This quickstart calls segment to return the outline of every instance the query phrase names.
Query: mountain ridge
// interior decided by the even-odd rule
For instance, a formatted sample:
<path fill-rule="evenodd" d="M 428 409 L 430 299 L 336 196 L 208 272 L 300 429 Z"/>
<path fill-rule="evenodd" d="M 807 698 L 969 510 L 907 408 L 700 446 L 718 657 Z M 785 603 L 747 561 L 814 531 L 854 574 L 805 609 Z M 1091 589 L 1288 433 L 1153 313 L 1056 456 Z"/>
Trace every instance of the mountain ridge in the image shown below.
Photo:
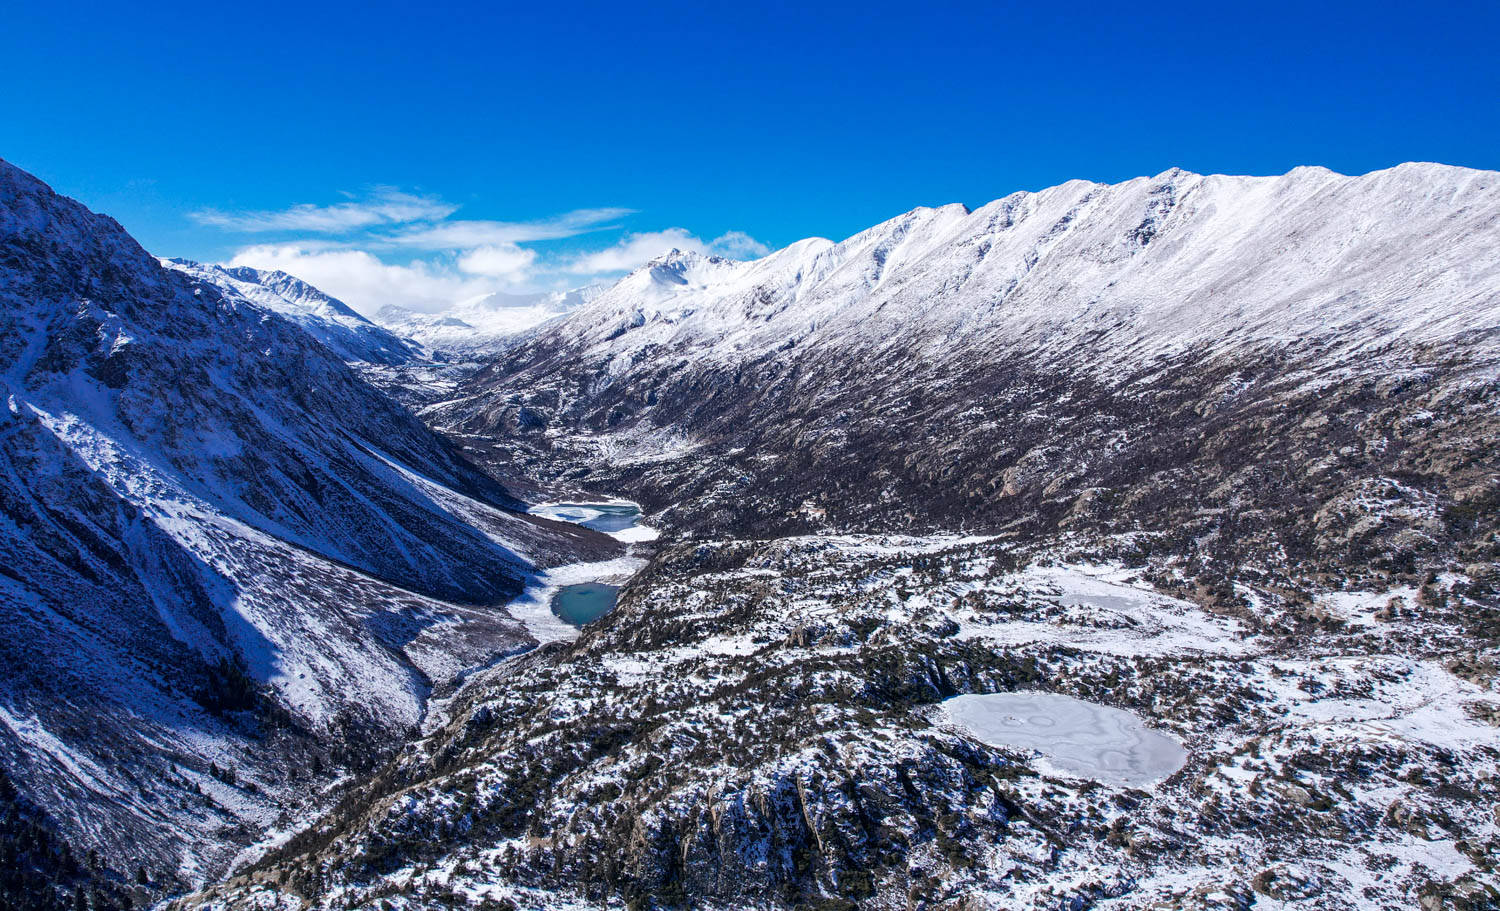
<path fill-rule="evenodd" d="M 1073 181 L 1033 193 L 1017 192 L 970 211 L 960 204 L 911 210 L 836 244 L 810 239 L 735 268 L 732 279 L 744 287 L 719 288 L 718 296 L 743 295 L 760 283 L 804 306 L 812 306 L 807 278 L 845 266 L 828 261 L 835 256 L 859 260 L 870 279 L 864 285 L 834 289 L 848 301 L 857 293 L 876 297 L 882 290 L 885 259 L 892 254 L 936 253 L 943 245 L 999 243 L 1031 227 L 1030 248 L 1006 253 L 1021 265 L 1006 275 L 969 274 L 985 266 L 984 257 L 947 263 L 949 273 L 990 280 L 990 288 L 1008 298 L 1027 291 L 1021 283 L 1038 281 L 1032 272 L 1047 265 L 1043 259 L 1054 243 L 1067 243 L 1078 228 L 1070 223 L 1100 213 L 1131 221 L 1112 238 L 1100 237 L 1089 250 L 1076 241 L 1066 251 L 1097 266 L 1116 266 L 1149 249 L 1163 230 L 1192 218 L 1225 234 L 1226 243 L 1242 244 L 1248 236 L 1245 231 L 1214 223 L 1212 208 L 1231 202 L 1241 206 L 1229 221 L 1253 219 L 1274 225 L 1278 214 L 1265 207 L 1294 191 L 1314 191 L 1301 197 L 1334 208 L 1349 201 L 1337 198 L 1341 192 L 1405 192 L 1418 209 L 1423 180 L 1439 195 L 1469 192 L 1495 194 L 1496 173 L 1438 165 L 1409 164 L 1349 178 L 1321 168 L 1299 168 L 1279 177 L 1202 176 L 1177 169 L 1116 184 Z M 629 308 L 628 290 L 653 268 L 649 263 L 583 308 L 582 313 L 598 312 L 601 307 Z M 620 326 L 619 313 L 610 327 L 590 327 L 576 314 L 569 317 L 576 335 L 607 334 Z M 1471 248 L 1494 226 L 1491 216 L 1468 230 Z M 1121 296 L 1115 285 L 1095 282 L 1094 296 Z M 1067 284 L 1053 278 L 1047 292 L 1069 300 Z M 1349 218 L 1348 230 L 1367 232 L 1378 226 Z M 1129 279 L 1128 269 L 1116 269 L 1107 274 L 1116 281 Z M 1161 319 L 1182 317 L 1184 310 L 1162 312 Z M 911 253 L 920 241 L 928 241 L 928 250 Z M 678 306 L 700 308 L 703 301 L 690 301 Z M 824 319 L 838 320 L 837 313 L 823 312 Z M 897 301 L 878 301 L 880 307 L 896 306 Z M 1180 283 L 1188 277 L 1179 272 L 1171 277 Z M 1493 305 L 1483 315 L 1493 322 Z M 1035 312 L 1015 314 L 1035 320 Z M 1379 216 L 1365 211 L 1366 221 Z M 1442 260 L 1448 269 L 1455 257 Z"/>
<path fill-rule="evenodd" d="M 360 362 L 375 365 L 394 366 L 410 362 L 421 355 L 420 347 L 411 341 L 400 337 L 360 315 L 347 305 L 284 271 L 255 269 L 247 266 L 227 267 L 181 259 L 162 259 L 163 265 L 214 285 L 225 293 L 242 297 L 253 305 L 267 309 L 291 320 L 326 345 L 347 362 Z"/>

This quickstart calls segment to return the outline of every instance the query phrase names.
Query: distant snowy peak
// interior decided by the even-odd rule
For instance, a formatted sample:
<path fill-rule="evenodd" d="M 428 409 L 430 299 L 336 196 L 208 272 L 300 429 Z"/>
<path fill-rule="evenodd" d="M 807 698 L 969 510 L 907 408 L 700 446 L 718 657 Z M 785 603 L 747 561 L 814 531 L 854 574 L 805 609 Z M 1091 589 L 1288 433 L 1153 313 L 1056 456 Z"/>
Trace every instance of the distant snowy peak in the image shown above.
<path fill-rule="evenodd" d="M 288 318 L 332 350 L 346 362 L 392 365 L 408 362 L 420 354 L 419 346 L 366 319 L 342 302 L 294 276 L 278 270 L 268 271 L 245 267 L 226 267 L 173 258 L 161 260 L 162 265 L 213 285 L 233 299 L 238 299 Z"/>
<path fill-rule="evenodd" d="M 645 272 L 653 281 L 670 286 L 677 285 L 684 286 L 709 281 L 726 270 L 738 265 L 737 261 L 718 256 L 702 254 L 694 251 L 684 251 L 674 248 L 668 252 L 652 259 L 637 272 Z"/>
<path fill-rule="evenodd" d="M 1430 341 L 1500 326 L 1500 173 L 1415 162 L 1353 178 L 1311 166 L 1273 177 L 1204 176 L 1179 169 L 1110 185 L 1077 180 L 1036 192 L 1018 192 L 973 210 L 958 204 L 912 210 L 838 243 L 809 239 L 754 261 L 738 262 L 676 251 L 652 261 L 546 331 L 558 342 L 595 347 L 601 356 L 666 345 L 732 361 L 803 339 L 833 347 L 903 345 L 933 357 L 971 346 L 1086 356 L 1148 360 L 1160 354 L 1254 343 L 1281 344 L 1324 335 L 1352 347 Z"/>
<path fill-rule="evenodd" d="M 736 279 L 750 263 L 675 248 L 652 259 L 595 296 L 595 300 L 609 301 L 629 311 L 632 327 L 654 319 L 676 322 L 691 313 L 698 301 L 698 296 L 733 287 Z M 684 310 L 678 307 L 683 303 L 688 304 Z"/>
<path fill-rule="evenodd" d="M 376 313 L 376 320 L 389 330 L 423 345 L 431 350 L 461 357 L 479 357 L 499 349 L 520 333 L 585 305 L 607 290 L 606 285 L 592 285 L 572 290 L 523 294 L 493 293 L 462 301 L 439 313 L 422 313 L 395 306 L 386 306 Z"/>

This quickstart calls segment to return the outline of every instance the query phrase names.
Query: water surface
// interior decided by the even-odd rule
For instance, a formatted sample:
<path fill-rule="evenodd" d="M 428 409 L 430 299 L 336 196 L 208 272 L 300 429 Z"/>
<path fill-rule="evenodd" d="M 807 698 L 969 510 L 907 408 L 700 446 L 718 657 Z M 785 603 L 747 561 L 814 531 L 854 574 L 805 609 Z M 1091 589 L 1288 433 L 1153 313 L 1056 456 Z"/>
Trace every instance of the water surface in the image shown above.
<path fill-rule="evenodd" d="M 555 615 L 570 625 L 581 627 L 602 617 L 615 607 L 619 590 L 618 586 L 594 582 L 563 586 L 552 596 L 552 610 Z"/>

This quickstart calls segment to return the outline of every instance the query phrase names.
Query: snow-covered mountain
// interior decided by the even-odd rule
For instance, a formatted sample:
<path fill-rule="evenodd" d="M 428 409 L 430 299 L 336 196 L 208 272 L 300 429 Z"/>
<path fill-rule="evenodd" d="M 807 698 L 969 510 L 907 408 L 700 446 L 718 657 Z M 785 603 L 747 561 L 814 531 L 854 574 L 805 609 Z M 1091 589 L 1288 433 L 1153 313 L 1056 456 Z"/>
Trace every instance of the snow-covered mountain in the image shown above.
<path fill-rule="evenodd" d="M 97 850 L 87 876 L 126 884 L 140 868 L 148 895 L 196 883 L 338 776 L 372 762 L 422 719 L 428 697 L 459 672 L 535 641 L 501 607 L 538 568 L 618 549 L 610 539 L 528 517 L 514 498 L 400 406 L 366 384 L 340 359 L 359 352 L 322 334 L 336 324 L 373 339 L 341 306 L 286 276 L 164 268 L 112 220 L 63 197 L 8 163 L 0 162 L 0 618 L 0 764 L 7 821 L 24 805 L 39 815 L 36 829 L 68 843 L 75 857 Z"/>
<path fill-rule="evenodd" d="M 1182 510 L 1199 497 L 1259 499 L 1267 488 L 1250 480 L 1258 451 L 1290 437 L 1249 431 L 1263 407 L 1328 407 L 1344 396 L 1354 410 L 1376 384 L 1397 385 L 1405 397 L 1445 389 L 1470 396 L 1494 375 L 1500 343 L 1500 178 L 1493 172 L 1410 163 L 1355 178 L 1306 167 L 1278 177 L 1201 176 L 1177 170 L 1113 185 L 1075 181 L 1035 193 L 1017 193 L 972 211 L 959 204 L 910 212 L 841 242 L 806 240 L 749 263 L 675 252 L 650 263 L 570 315 L 532 330 L 428 417 L 468 434 L 502 433 L 538 439 L 537 458 L 555 460 L 563 439 L 610 457 L 621 481 L 661 505 L 727 496 L 726 513 L 774 522 L 809 497 L 823 508 L 986 524 L 1088 513 L 1086 487 L 1126 493 L 1185 452 L 1204 459 L 1202 483 L 1171 488 Z M 1231 416 L 1244 422 L 1243 491 L 1227 488 L 1200 440 Z M 1358 472 L 1377 472 L 1410 451 L 1375 444 L 1340 457 Z M 1332 446 L 1351 429 L 1335 413 L 1306 443 Z M 724 492 L 725 473 L 744 478 L 744 496 Z M 1449 476 L 1442 483 L 1474 484 L 1478 476 Z M 709 470 L 716 455 L 733 461 Z"/>
<path fill-rule="evenodd" d="M 1348 348 L 1440 341 L 1500 323 L 1495 245 L 1500 183 L 1494 173 L 1428 164 L 1409 164 L 1357 178 L 1319 168 L 1300 168 L 1280 177 L 1203 176 L 1176 170 L 1111 186 L 1077 180 L 1036 193 L 1017 193 L 972 211 L 961 205 L 917 209 L 839 243 L 812 238 L 746 264 L 675 251 L 636 271 L 563 322 L 548 325 L 541 341 L 564 340 L 592 356 L 624 359 L 657 348 L 725 362 L 744 362 L 781 347 L 898 348 L 914 355 L 948 357 L 960 350 L 1024 349 L 1039 357 L 1074 356 L 1107 371 L 1187 352 L 1329 338 Z"/>
<path fill-rule="evenodd" d="M 1493 908 L 1500 896 L 1500 288 L 1500 174 L 1418 163 L 1354 178 L 1308 167 L 1269 179 L 1169 173 L 1110 186 L 1078 181 L 969 209 L 918 209 L 840 243 L 812 239 L 746 264 L 676 252 L 656 260 L 572 313 L 531 330 L 421 413 L 498 466 L 558 485 L 619 491 L 641 502 L 666 531 L 656 556 L 577 642 L 477 674 L 453 704 L 452 720 L 241 876 L 180 905 L 204 911 L 357 907 L 1001 909 Z M 1126 781 L 1151 741 L 1173 757 L 1161 770 Z M 975 724 L 957 706 L 989 707 Z"/>
<path fill-rule="evenodd" d="M 412 339 L 433 350 L 464 358 L 477 357 L 498 350 L 507 340 L 539 324 L 576 309 L 590 301 L 605 289 L 601 286 L 589 286 L 568 291 L 527 294 L 493 293 L 461 302 L 440 313 L 422 313 L 395 306 L 384 307 L 375 315 L 382 325 L 406 338 Z"/>
<path fill-rule="evenodd" d="M 345 361 L 390 366 L 406 363 L 422 354 L 419 345 L 369 321 L 343 303 L 297 278 L 279 270 L 267 271 L 244 266 L 228 268 L 213 264 L 206 265 L 183 259 L 162 259 L 162 264 L 217 286 L 227 295 L 236 296 L 288 318 L 326 345 Z"/>

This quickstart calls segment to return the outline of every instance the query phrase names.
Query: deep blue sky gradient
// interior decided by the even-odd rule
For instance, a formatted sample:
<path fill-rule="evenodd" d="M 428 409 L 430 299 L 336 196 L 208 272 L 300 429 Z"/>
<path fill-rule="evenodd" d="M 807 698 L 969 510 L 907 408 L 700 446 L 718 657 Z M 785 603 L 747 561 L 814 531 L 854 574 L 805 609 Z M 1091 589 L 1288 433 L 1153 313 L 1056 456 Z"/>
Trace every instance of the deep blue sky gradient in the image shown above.
<path fill-rule="evenodd" d="M 1500 168 L 1500 3 L 1156 4 L 1031 3 L 683 4 L 498 4 L 294 3 L 219 4 L 35 3 L 7 3 L 0 24 L 0 155 L 121 221 L 156 253 L 213 259 L 238 241 L 186 217 L 195 209 L 275 209 L 298 203 L 330 203 L 378 184 L 420 190 L 462 204 L 463 218 L 529 219 L 580 207 L 619 206 L 640 210 L 625 223 L 635 231 L 681 226 L 704 237 L 740 229 L 776 247 L 811 234 L 839 238 L 918 205 L 984 201 L 1078 177 L 1112 181 L 1180 166 L 1197 171 L 1267 174 L 1310 163 L 1353 174 L 1413 159 Z"/>

